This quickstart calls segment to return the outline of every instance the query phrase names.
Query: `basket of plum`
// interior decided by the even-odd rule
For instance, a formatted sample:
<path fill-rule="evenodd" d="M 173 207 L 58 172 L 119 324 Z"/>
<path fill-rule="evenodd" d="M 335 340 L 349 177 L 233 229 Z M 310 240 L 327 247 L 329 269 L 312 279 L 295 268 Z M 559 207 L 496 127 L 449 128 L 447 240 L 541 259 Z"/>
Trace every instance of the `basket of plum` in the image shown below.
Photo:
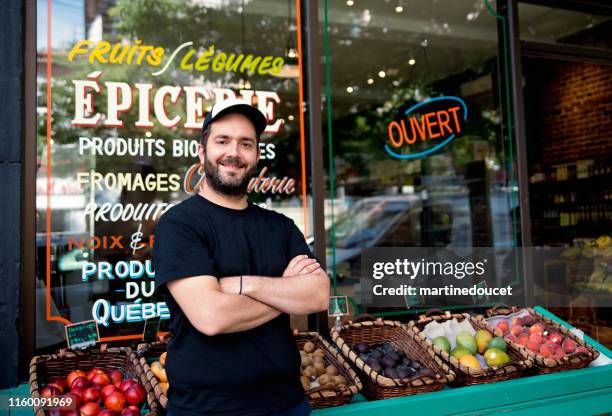
<path fill-rule="evenodd" d="M 339 328 L 332 329 L 332 339 L 354 367 L 363 385 L 362 393 L 368 400 L 376 400 L 394 397 L 417 394 L 441 389 L 455 378 L 454 372 L 432 351 L 424 349 L 416 340 L 413 333 L 399 322 L 378 319 L 374 320 L 346 324 Z"/>
<path fill-rule="evenodd" d="M 140 377 L 130 357 L 131 349 L 124 347 L 108 347 L 103 345 L 98 349 L 92 349 L 83 351 L 61 350 L 56 354 L 34 356 L 30 363 L 30 395 L 33 400 L 35 416 L 54 415 L 79 416 L 138 416 L 142 415 L 155 416 L 157 412 L 157 404 L 150 384 Z"/>

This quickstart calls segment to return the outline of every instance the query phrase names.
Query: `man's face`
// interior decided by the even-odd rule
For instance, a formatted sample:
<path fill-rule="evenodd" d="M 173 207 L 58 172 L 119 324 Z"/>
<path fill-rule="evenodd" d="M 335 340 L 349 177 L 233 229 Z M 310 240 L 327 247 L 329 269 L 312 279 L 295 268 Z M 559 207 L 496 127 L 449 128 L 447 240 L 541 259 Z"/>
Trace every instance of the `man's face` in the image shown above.
<path fill-rule="evenodd" d="M 231 196 L 240 196 L 246 194 L 247 187 L 251 178 L 256 175 L 257 165 L 259 158 L 259 151 L 255 129 L 251 121 L 240 113 L 230 113 L 211 124 L 211 130 L 206 145 L 206 149 L 200 144 L 198 150 L 200 161 L 205 166 L 206 178 L 207 183 L 218 192 Z"/>

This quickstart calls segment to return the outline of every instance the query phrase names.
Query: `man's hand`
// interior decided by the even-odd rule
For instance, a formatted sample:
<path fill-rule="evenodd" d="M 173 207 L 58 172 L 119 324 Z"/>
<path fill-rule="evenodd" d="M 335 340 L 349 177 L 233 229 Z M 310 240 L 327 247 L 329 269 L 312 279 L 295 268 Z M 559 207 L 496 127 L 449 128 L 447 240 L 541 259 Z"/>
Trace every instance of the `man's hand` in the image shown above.
<path fill-rule="evenodd" d="M 312 273 L 316 272 L 320 267 L 320 265 L 316 259 L 312 259 L 305 255 L 298 255 L 291 260 L 283 273 L 283 277 L 293 276 Z"/>

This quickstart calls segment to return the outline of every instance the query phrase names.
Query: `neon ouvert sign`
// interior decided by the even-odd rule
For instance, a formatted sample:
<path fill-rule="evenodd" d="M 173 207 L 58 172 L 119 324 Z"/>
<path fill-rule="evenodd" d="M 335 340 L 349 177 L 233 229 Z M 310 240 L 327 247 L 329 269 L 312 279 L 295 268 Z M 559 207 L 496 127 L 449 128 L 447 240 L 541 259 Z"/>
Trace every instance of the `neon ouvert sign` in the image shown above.
<path fill-rule="evenodd" d="M 398 159 L 413 159 L 423 157 L 437 151 L 448 144 L 463 132 L 468 115 L 468 110 L 464 101 L 460 98 L 452 96 L 440 96 L 415 104 L 403 112 L 400 117 L 390 122 L 387 127 L 388 135 L 388 141 L 385 145 L 385 151 L 391 156 Z M 413 148 L 420 144 L 418 151 L 413 151 L 406 153 L 399 151 Z M 435 145 L 423 150 L 423 145 L 433 141 Z"/>

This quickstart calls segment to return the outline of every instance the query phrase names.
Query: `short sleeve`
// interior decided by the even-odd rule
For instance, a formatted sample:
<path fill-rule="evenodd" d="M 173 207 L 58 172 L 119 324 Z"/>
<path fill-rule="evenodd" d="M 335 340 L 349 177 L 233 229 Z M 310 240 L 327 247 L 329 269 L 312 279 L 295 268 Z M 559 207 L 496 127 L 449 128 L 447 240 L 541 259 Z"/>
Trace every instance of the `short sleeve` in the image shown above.
<path fill-rule="evenodd" d="M 155 273 L 156 290 L 164 294 L 168 294 L 166 284 L 171 281 L 183 278 L 204 275 L 214 275 L 214 261 L 211 251 L 203 237 L 199 235 L 195 228 L 169 211 L 160 220 L 155 230 L 153 261 Z"/>
<path fill-rule="evenodd" d="M 293 259 L 296 255 L 307 255 L 311 258 L 315 258 L 307 244 L 305 240 L 304 236 L 297 226 L 293 220 L 288 219 L 289 227 L 289 248 L 288 246 L 289 259 Z"/>

